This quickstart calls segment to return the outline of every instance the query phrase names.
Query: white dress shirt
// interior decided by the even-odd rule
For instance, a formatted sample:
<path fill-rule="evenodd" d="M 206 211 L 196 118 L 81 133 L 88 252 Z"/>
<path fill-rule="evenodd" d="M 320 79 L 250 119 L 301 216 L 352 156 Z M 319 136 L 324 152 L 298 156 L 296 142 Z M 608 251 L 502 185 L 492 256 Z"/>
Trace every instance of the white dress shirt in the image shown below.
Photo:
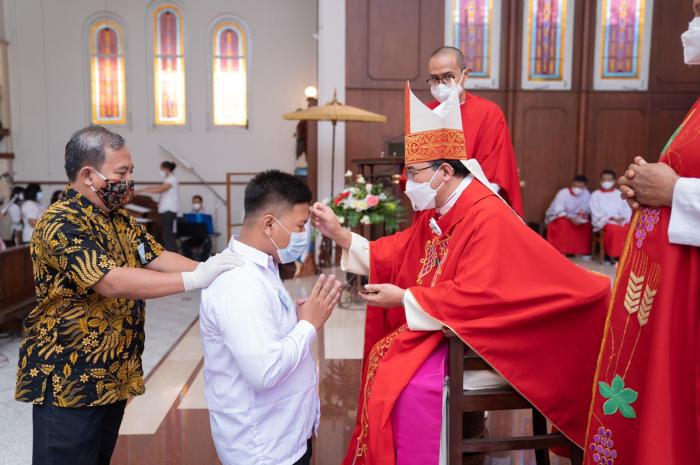
<path fill-rule="evenodd" d="M 341 260 L 341 269 L 351 273 L 368 276 L 370 272 L 370 257 L 369 240 L 353 232 L 349 251 L 343 250 Z M 409 289 L 405 291 L 403 302 L 408 329 L 415 331 L 438 331 L 442 329 L 443 325 L 425 311 Z M 499 375 L 492 370 L 480 370 L 476 371 L 465 371 L 463 383 L 466 390 L 471 390 L 491 388 L 503 386 L 508 383 Z M 447 214 L 456 203 L 469 185 L 474 180 L 470 174 L 458 186 L 453 194 L 437 211 L 439 215 L 443 216 Z"/>
<path fill-rule="evenodd" d="M 700 247 L 700 178 L 679 178 L 674 188 L 670 220 L 668 234 L 670 243 Z"/>
<path fill-rule="evenodd" d="M 21 204 L 21 212 L 23 225 L 22 232 L 22 241 L 26 243 L 30 242 L 35 228 L 29 222 L 29 220 L 38 220 L 41 216 L 43 209 L 37 201 L 27 200 Z"/>
<path fill-rule="evenodd" d="M 8 209 L 8 214 L 11 220 L 12 226 L 12 232 L 21 231 L 23 227 L 21 207 L 17 203 L 13 203 Z"/>
<path fill-rule="evenodd" d="M 204 348 L 205 395 L 209 411 L 213 439 L 220 459 L 224 465 L 292 465 L 305 454 L 308 440 L 317 427 L 320 415 L 320 402 L 317 390 L 318 379 L 312 352 L 312 345 L 316 335 L 315 327 L 307 321 L 297 321 L 296 307 L 279 278 L 278 268 L 270 255 L 232 239 L 224 253 L 241 256 L 241 265 L 222 274 L 202 293 L 200 312 L 201 335 Z"/>
<path fill-rule="evenodd" d="M 160 194 L 158 210 L 159 213 L 163 213 L 168 211 L 172 212 L 179 213 L 179 183 L 177 178 L 172 173 L 163 181 L 171 186 L 167 191 Z"/>

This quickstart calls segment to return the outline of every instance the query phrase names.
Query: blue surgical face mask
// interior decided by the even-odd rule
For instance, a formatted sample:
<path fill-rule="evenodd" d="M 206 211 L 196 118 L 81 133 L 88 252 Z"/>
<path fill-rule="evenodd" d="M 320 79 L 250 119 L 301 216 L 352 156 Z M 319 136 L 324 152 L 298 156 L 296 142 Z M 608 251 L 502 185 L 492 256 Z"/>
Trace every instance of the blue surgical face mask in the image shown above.
<path fill-rule="evenodd" d="M 308 231 L 309 225 L 307 221 L 304 232 L 291 232 L 276 218 L 274 218 L 276 222 L 290 234 L 290 241 L 288 246 L 281 250 L 270 236 L 270 239 L 275 246 L 277 250 L 279 261 L 284 264 L 291 263 L 299 259 L 306 250 L 308 245 Z"/>

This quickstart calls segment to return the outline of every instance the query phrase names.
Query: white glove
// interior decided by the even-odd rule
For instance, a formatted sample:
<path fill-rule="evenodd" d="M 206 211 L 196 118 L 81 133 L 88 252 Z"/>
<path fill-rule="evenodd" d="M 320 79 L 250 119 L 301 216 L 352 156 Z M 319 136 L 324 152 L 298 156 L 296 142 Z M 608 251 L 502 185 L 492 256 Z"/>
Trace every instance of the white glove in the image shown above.
<path fill-rule="evenodd" d="M 185 292 L 196 289 L 201 289 L 210 285 L 219 274 L 242 265 L 244 260 L 238 254 L 226 254 L 220 253 L 199 264 L 195 270 L 190 272 L 182 272 L 182 276 Z"/>

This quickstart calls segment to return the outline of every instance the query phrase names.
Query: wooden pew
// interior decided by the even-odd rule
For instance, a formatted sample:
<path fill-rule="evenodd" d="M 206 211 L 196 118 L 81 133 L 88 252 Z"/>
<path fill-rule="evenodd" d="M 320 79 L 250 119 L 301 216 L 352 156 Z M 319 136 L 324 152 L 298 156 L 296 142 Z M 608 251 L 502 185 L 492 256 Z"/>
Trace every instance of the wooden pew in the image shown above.
<path fill-rule="evenodd" d="M 36 304 L 36 300 L 29 244 L 7 248 L 0 253 L 0 326 L 12 330 L 17 330 L 21 327 L 19 323 L 33 308 Z"/>

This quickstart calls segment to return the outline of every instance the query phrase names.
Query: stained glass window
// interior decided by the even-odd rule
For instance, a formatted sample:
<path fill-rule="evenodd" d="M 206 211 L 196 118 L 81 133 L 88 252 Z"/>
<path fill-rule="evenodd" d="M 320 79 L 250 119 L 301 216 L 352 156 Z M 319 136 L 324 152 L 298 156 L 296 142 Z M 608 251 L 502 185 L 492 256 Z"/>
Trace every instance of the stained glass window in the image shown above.
<path fill-rule="evenodd" d="M 126 117 L 124 39 L 123 29 L 114 21 L 103 19 L 94 22 L 90 29 L 90 68 L 91 90 L 91 119 L 94 124 L 126 124 Z"/>
<path fill-rule="evenodd" d="M 467 82 L 467 87 L 497 88 L 499 84 L 500 46 L 501 0 L 446 0 L 445 10 L 449 13 L 446 19 L 445 40 L 446 44 L 459 48 L 464 54 L 469 75 Z"/>
<path fill-rule="evenodd" d="M 181 12 L 173 5 L 164 4 L 156 8 L 153 13 L 154 79 L 155 109 L 155 125 L 183 125 L 186 121 L 185 68 L 183 29 L 183 20 Z"/>
<path fill-rule="evenodd" d="M 596 43 L 596 87 L 602 89 L 636 90 L 645 89 L 647 84 L 651 26 L 653 5 L 653 0 L 598 0 L 598 7 Z"/>
<path fill-rule="evenodd" d="M 528 0 L 524 17 L 523 58 L 523 73 L 522 87 L 528 89 L 538 88 L 547 89 L 570 89 L 570 81 L 573 33 L 573 0 Z"/>
<path fill-rule="evenodd" d="M 244 28 L 237 22 L 229 20 L 225 20 L 218 23 L 213 30 L 213 59 L 212 68 L 213 124 L 217 126 L 247 126 L 247 85 L 246 62 L 246 36 Z"/>

